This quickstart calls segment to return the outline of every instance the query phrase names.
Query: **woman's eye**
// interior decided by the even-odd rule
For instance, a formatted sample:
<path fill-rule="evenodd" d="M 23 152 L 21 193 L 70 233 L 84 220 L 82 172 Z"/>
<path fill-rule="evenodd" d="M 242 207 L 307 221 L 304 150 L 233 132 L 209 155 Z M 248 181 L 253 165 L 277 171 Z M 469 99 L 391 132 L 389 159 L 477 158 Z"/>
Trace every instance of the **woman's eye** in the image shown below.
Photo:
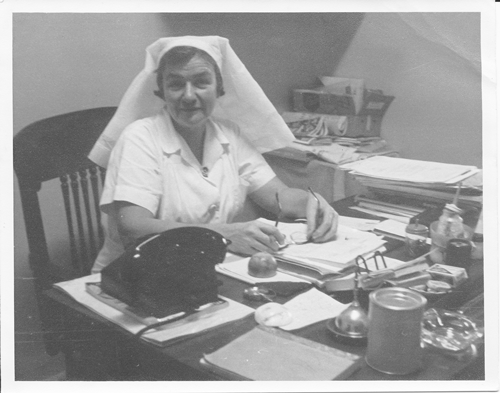
<path fill-rule="evenodd" d="M 184 83 L 179 81 L 172 81 L 167 83 L 167 87 L 170 89 L 180 89 L 184 87 Z"/>
<path fill-rule="evenodd" d="M 196 86 L 201 88 L 205 88 L 212 84 L 212 80 L 209 78 L 200 78 L 195 81 L 195 84 Z"/>

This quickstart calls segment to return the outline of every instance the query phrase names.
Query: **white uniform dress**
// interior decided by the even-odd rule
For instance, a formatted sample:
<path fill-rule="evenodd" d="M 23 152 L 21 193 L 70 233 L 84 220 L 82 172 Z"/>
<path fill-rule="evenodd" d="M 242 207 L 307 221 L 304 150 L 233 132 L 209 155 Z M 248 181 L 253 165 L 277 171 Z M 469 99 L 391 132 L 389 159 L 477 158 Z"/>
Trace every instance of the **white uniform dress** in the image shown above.
<path fill-rule="evenodd" d="M 230 223 L 243 206 L 247 194 L 256 190 L 276 176 L 262 156 L 242 134 L 237 125 L 227 120 L 211 118 L 207 123 L 203 160 L 203 166 L 195 158 L 185 141 L 175 130 L 167 112 L 164 110 L 156 116 L 136 121 L 126 128 L 112 151 L 106 174 L 106 179 L 101 201 L 101 208 L 104 213 L 103 221 L 106 236 L 104 245 L 97 258 L 92 271 L 96 273 L 119 256 L 124 250 L 117 231 L 114 209 L 109 208 L 114 201 L 126 201 L 145 208 L 152 212 L 156 218 L 191 224 L 202 223 Z"/>

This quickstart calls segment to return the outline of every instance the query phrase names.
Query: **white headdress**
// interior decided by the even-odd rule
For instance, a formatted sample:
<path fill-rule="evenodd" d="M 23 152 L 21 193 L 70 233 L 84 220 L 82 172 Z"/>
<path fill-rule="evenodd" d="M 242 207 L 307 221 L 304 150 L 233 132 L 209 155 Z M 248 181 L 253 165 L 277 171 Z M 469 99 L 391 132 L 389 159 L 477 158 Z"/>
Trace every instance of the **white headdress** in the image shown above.
<path fill-rule="evenodd" d="M 229 119 L 238 124 L 247 137 L 261 153 L 286 146 L 295 138 L 282 118 L 230 46 L 228 39 L 216 36 L 186 36 L 161 38 L 149 46 L 146 50 L 146 58 L 145 67 L 134 80 L 123 97 L 114 116 L 101 135 L 90 153 L 88 158 L 106 168 L 111 150 L 125 127 L 136 120 L 159 113 L 165 102 L 153 94 L 158 89 L 156 82 L 156 70 L 162 56 L 173 47 L 182 46 L 192 46 L 203 50 L 213 57 L 220 69 L 222 76 L 225 94 L 217 99 L 217 103 L 213 113 L 217 117 Z"/>

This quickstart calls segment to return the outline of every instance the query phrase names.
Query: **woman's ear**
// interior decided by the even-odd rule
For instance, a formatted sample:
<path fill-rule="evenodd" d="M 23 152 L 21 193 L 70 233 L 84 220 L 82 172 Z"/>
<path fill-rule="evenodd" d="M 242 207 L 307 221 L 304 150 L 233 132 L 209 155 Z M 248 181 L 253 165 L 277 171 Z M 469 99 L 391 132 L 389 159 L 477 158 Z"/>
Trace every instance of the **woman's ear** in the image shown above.
<path fill-rule="evenodd" d="M 164 100 L 164 96 L 162 91 L 160 90 L 155 90 L 154 93 L 154 95 L 158 97 L 163 100 Z"/>
<path fill-rule="evenodd" d="M 224 95 L 225 93 L 224 88 L 220 85 L 218 85 L 217 88 L 217 98 L 218 98 Z"/>

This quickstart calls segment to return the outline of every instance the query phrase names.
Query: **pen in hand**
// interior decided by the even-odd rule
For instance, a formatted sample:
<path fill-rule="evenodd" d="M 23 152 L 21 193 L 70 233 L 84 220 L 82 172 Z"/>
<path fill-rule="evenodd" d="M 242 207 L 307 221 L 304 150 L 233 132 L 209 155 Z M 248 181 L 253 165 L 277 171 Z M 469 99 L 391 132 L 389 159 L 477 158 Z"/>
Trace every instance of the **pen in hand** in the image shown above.
<path fill-rule="evenodd" d="M 316 214 L 315 225 L 316 228 L 312 231 L 310 236 L 309 237 L 310 240 L 312 240 L 312 232 L 318 227 L 320 218 L 320 203 L 319 199 L 314 192 L 311 187 L 308 187 L 308 190 L 317 202 Z"/>
<path fill-rule="evenodd" d="M 278 225 L 282 218 L 282 208 L 279 197 L 279 192 L 275 192 L 277 193 L 275 195 L 278 207 L 278 213 L 276 218 L 275 227 L 278 227 Z"/>

